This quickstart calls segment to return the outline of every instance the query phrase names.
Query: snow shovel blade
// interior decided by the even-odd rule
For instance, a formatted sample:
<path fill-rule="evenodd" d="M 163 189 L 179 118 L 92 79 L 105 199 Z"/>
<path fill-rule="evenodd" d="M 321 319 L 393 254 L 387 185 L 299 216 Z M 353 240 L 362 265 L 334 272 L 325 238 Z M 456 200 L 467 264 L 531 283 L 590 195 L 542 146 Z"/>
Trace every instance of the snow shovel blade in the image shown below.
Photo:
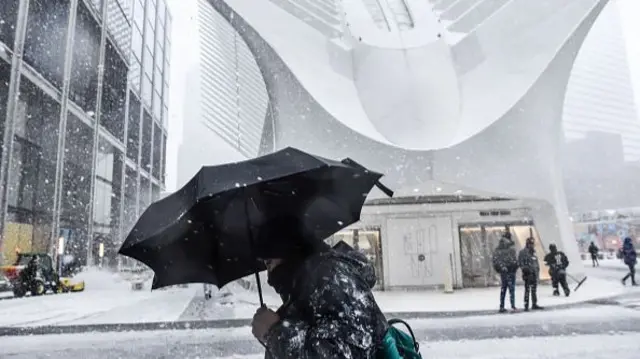
<path fill-rule="evenodd" d="M 582 280 L 579 281 L 577 285 L 574 289 L 574 292 L 578 290 L 582 284 L 586 281 L 587 277 L 586 275 Z"/>

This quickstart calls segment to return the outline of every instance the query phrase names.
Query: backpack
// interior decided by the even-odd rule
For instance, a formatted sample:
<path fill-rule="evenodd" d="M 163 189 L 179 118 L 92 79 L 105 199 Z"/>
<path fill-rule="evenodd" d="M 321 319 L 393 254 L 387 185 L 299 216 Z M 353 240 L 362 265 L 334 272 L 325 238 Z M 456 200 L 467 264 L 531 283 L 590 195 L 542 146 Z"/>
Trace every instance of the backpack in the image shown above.
<path fill-rule="evenodd" d="M 390 319 L 388 322 L 390 326 L 384 337 L 377 356 L 377 359 L 423 359 L 419 351 L 419 344 L 415 339 L 414 333 L 409 325 L 405 321 L 398 319 Z M 403 324 L 408 330 L 409 334 L 395 327 L 394 324 Z"/>

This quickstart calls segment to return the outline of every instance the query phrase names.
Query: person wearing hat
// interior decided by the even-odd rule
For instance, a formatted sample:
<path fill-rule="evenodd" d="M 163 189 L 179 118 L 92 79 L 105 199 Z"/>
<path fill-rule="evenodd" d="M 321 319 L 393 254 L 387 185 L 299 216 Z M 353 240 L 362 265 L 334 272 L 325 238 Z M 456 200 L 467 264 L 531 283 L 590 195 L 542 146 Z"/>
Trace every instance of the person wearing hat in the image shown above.
<path fill-rule="evenodd" d="M 539 279 L 539 273 L 540 269 L 537 256 L 535 250 L 535 241 L 533 237 L 527 238 L 525 247 L 519 252 L 518 259 L 519 268 L 521 268 L 523 281 L 525 286 L 524 295 L 524 310 L 529 311 L 530 298 L 531 300 L 531 310 L 540 310 L 544 308 L 537 304 L 537 287 Z"/>

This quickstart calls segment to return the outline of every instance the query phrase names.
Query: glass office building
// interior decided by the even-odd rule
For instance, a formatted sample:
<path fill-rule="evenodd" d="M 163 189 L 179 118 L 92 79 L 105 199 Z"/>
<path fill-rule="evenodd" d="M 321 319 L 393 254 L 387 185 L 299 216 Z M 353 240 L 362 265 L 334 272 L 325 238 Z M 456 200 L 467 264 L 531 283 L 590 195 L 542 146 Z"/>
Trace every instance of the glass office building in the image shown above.
<path fill-rule="evenodd" d="M 102 242 L 106 263 L 115 263 L 116 253 L 123 238 L 138 216 L 164 189 L 167 116 L 171 19 L 164 0 L 3 0 L 0 4 L 0 128 L 2 144 L 0 174 L 0 222 L 2 229 L 0 260 L 5 263 L 13 260 L 17 252 L 56 252 L 60 236 L 64 239 L 64 253 L 73 255 L 80 264 L 95 263 Z"/>

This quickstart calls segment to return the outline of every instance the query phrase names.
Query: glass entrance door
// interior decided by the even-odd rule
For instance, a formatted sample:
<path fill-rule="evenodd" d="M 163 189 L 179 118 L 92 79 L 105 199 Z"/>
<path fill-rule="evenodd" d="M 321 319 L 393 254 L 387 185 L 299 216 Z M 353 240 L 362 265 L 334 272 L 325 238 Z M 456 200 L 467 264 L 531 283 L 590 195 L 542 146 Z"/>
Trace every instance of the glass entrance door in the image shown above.
<path fill-rule="evenodd" d="M 517 253 L 524 247 L 527 238 L 533 237 L 536 244 L 536 250 L 541 270 L 540 275 L 542 280 L 549 279 L 548 271 L 543 262 L 544 250 L 535 227 L 532 223 L 513 223 L 493 224 L 472 224 L 459 226 L 460 249 L 463 281 L 463 287 L 483 287 L 499 285 L 500 281 L 499 275 L 493 268 L 492 261 L 493 253 L 505 231 L 510 231 L 515 244 Z"/>

